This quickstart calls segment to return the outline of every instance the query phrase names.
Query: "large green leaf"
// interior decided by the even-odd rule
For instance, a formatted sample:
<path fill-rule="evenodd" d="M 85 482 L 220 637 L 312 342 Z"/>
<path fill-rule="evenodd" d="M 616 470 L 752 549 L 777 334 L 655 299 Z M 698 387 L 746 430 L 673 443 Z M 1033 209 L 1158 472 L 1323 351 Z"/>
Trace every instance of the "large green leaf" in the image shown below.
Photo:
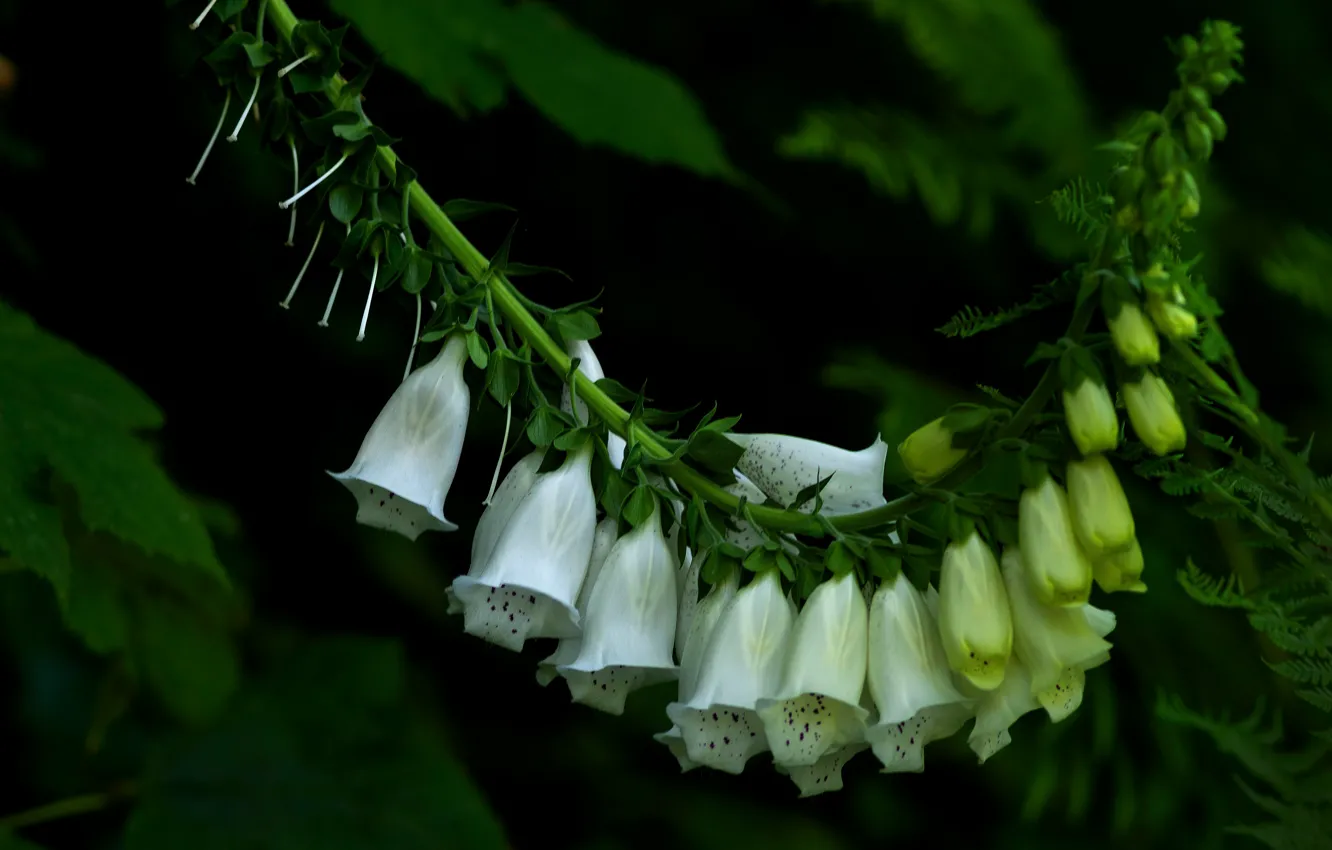
<path fill-rule="evenodd" d="M 403 660 L 397 644 L 356 638 L 331 638 L 302 647 L 259 684 L 212 731 L 187 737 L 168 750 L 150 774 L 141 799 L 128 824 L 125 839 L 126 850 L 234 850 L 333 850 L 457 848 L 464 850 L 506 847 L 501 829 L 460 766 L 428 728 L 403 703 Z"/>
<path fill-rule="evenodd" d="M 718 137 L 692 94 L 667 72 L 616 52 L 539 2 L 525 2 L 511 7 L 494 0 L 399 0 L 390 4 L 371 0 L 333 0 L 334 9 L 351 19 L 387 62 L 418 81 L 431 94 L 462 113 L 469 107 L 484 111 L 502 103 L 505 84 L 511 82 L 537 109 L 583 144 L 604 145 L 648 161 L 675 164 L 708 176 L 727 176 L 733 173 Z"/>
<path fill-rule="evenodd" d="M 216 715 L 236 685 L 239 667 L 230 632 L 237 618 L 230 586 L 197 508 L 170 480 L 136 432 L 161 426 L 161 414 L 144 394 L 109 367 L 37 328 L 28 317 L 0 303 L 0 546 L 12 560 L 46 578 L 56 591 L 67 624 L 96 653 L 125 655 L 133 672 L 139 674 L 177 717 L 199 723 Z"/>
<path fill-rule="evenodd" d="M 61 536 L 60 518 L 53 505 L 38 493 L 42 471 L 50 470 L 75 489 L 81 521 L 91 530 L 108 532 L 151 553 L 166 556 L 188 569 L 207 573 L 225 585 L 227 579 L 214 553 L 209 536 L 192 503 L 175 487 L 135 431 L 161 427 L 161 414 L 146 396 L 118 373 L 67 343 L 37 328 L 30 318 L 0 302 L 0 547 L 18 562 L 48 578 L 62 599 L 67 595 L 70 569 L 67 547 Z"/>

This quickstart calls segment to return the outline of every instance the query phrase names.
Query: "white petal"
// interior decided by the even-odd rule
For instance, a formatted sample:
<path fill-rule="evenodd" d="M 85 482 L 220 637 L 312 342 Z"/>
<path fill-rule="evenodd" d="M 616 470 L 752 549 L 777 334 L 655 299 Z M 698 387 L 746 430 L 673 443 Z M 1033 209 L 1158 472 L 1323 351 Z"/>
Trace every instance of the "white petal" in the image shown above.
<path fill-rule="evenodd" d="M 957 702 L 924 708 L 907 720 L 893 723 L 879 723 L 867 730 L 866 737 L 883 766 L 883 773 L 924 771 L 924 747 L 929 743 L 954 735 L 974 714 L 974 704 L 969 702 Z"/>
<path fill-rule="evenodd" d="M 528 637 L 577 637 L 580 633 L 576 600 L 588 569 L 594 539 L 596 505 L 590 482 L 590 446 L 575 454 L 571 454 L 560 468 L 538 477 L 530 492 L 522 499 L 495 546 L 494 552 L 478 575 L 460 577 L 453 583 L 454 592 L 464 606 L 464 631 L 517 651 Z"/>
<path fill-rule="evenodd" d="M 618 525 L 614 519 L 606 518 L 597 524 L 587 573 L 576 605 L 581 619 L 586 613 L 588 598 L 605 561 L 617 539 Z M 552 655 L 539 662 L 536 676 L 539 684 L 544 687 L 559 677 L 557 667 L 574 662 L 579 656 L 582 640 L 581 636 L 561 639 Z"/>
<path fill-rule="evenodd" d="M 725 529 L 725 541 L 747 551 L 765 542 L 763 535 L 746 521 L 731 518 L 730 522 L 734 523 L 735 527 Z M 738 497 L 743 495 L 748 503 L 761 506 L 767 499 L 766 495 L 738 469 L 735 473 L 736 482 L 723 488 L 729 493 Z"/>
<path fill-rule="evenodd" d="M 398 386 L 369 429 L 352 465 L 342 473 L 328 473 L 350 489 L 358 503 L 357 521 L 370 526 L 398 532 L 413 540 L 426 530 L 454 531 L 458 527 L 444 517 L 443 506 L 457 469 L 468 420 L 470 394 L 462 375 L 467 352 L 461 335 L 453 335 L 436 358 L 410 375 Z"/>
<path fill-rule="evenodd" d="M 621 714 L 627 693 L 639 687 L 674 677 L 679 674 L 672 657 L 677 614 L 676 562 L 673 554 L 667 547 L 657 510 L 648 520 L 619 539 L 612 548 L 594 584 L 588 601 L 579 657 L 574 662 L 559 667 L 560 674 L 567 679 L 575 700 L 614 714 Z"/>
<path fill-rule="evenodd" d="M 653 735 L 654 740 L 667 746 L 671 753 L 677 760 L 683 773 L 698 768 L 698 764 L 688 757 L 682 733 L 678 726 L 672 726 L 671 730 Z"/>
<path fill-rule="evenodd" d="M 754 709 L 758 700 L 775 692 L 780 684 L 784 649 L 795 617 L 793 606 L 783 593 L 775 571 L 757 577 L 735 595 L 725 609 L 705 648 L 696 684 L 688 700 L 669 704 L 667 714 L 681 730 L 689 758 L 700 764 L 730 773 L 740 774 L 750 756 L 768 749 L 762 726 Z"/>
<path fill-rule="evenodd" d="M 896 724 L 915 718 L 922 709 L 966 701 L 966 697 L 954 686 L 950 668 L 939 634 L 938 624 L 925 595 L 918 591 L 903 574 L 894 581 L 881 583 L 871 603 L 869 627 L 868 684 L 878 712 L 880 724 Z"/>
<path fill-rule="evenodd" d="M 796 620 L 787 648 L 782 684 L 776 696 L 758 700 L 757 708 L 775 759 L 785 765 L 811 765 L 829 751 L 863 737 L 867 712 L 860 704 L 866 676 L 868 645 L 868 613 L 853 571 L 817 586 Z"/>
<path fill-rule="evenodd" d="M 751 479 L 768 496 L 792 509 L 813 511 L 813 500 L 799 506 L 791 504 L 800 491 L 831 475 L 831 479 L 822 492 L 823 513 L 830 516 L 858 512 L 887 504 L 883 494 L 883 476 L 888 447 L 878 435 L 870 447 L 860 451 L 851 451 L 811 440 L 784 435 L 764 434 L 755 435 L 727 434 L 730 438 L 745 449 L 735 467 Z"/>
<path fill-rule="evenodd" d="M 1019 657 L 1015 655 L 1010 659 L 1004 680 L 997 689 L 986 693 L 977 704 L 976 720 L 967 742 L 983 763 L 1010 742 L 1009 728 L 1021 716 L 1040 707 L 1031 690 L 1029 673 Z"/>
<path fill-rule="evenodd" d="M 1065 719 L 1077 710 L 1081 705 L 1085 688 L 1085 668 L 1070 667 L 1064 670 L 1058 681 L 1051 688 L 1037 694 L 1037 700 L 1046 711 L 1051 721 L 1056 723 Z"/>
<path fill-rule="evenodd" d="M 569 358 L 580 360 L 578 371 L 594 382 L 606 376 L 588 341 L 580 340 L 569 343 L 568 350 Z M 607 439 L 607 449 L 613 466 L 617 469 L 621 468 L 626 447 L 625 439 L 611 432 Z M 564 413 L 573 413 L 572 394 L 566 383 L 562 388 L 561 408 Z M 578 421 L 584 423 L 588 422 L 589 411 L 581 397 L 578 401 Z"/>
<path fill-rule="evenodd" d="M 489 560 L 502 533 L 509 523 L 519 504 L 531 489 L 536 481 L 538 470 L 544 457 L 544 450 L 538 449 L 518 461 L 501 482 L 478 521 L 473 540 L 469 573 L 475 575 L 480 573 Z"/>
<path fill-rule="evenodd" d="M 710 639 L 727 607 L 734 598 L 738 590 L 738 571 L 732 570 L 724 580 L 711 588 L 709 592 L 697 605 L 684 645 L 680 667 L 679 701 L 688 702 L 696 685 L 704 655 Z"/>
<path fill-rule="evenodd" d="M 691 551 L 687 549 L 685 558 L 680 568 L 677 583 L 680 591 L 679 610 L 675 642 L 675 654 L 678 661 L 682 660 L 686 642 L 696 610 L 699 604 L 699 578 L 703 559 L 693 559 Z"/>
<path fill-rule="evenodd" d="M 867 748 L 866 744 L 860 743 L 841 747 L 821 757 L 813 765 L 801 766 L 780 766 L 779 770 L 788 774 L 799 790 L 801 799 L 843 789 L 842 769 L 850 759 Z"/>
<path fill-rule="evenodd" d="M 1010 546 L 1003 553 L 1002 564 L 1012 612 L 1015 651 L 1022 659 L 1030 676 L 1033 693 L 1042 693 L 1054 687 L 1069 666 L 1086 669 L 1108 660 L 1111 644 L 1098 635 L 1091 624 L 1093 620 L 1105 626 L 1105 618 L 1098 613 L 1090 617 L 1085 613 L 1091 606 L 1058 607 L 1041 603 L 1035 596 L 1025 572 L 1026 566 L 1018 548 Z M 1108 622 L 1113 628 L 1113 614 Z"/>

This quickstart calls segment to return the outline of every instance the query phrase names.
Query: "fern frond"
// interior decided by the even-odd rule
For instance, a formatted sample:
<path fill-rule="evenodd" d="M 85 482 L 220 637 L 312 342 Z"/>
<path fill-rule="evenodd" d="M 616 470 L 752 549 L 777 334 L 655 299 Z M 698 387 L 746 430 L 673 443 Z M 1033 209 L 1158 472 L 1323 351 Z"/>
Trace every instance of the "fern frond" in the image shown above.
<path fill-rule="evenodd" d="M 1297 695 L 1322 711 L 1332 713 L 1332 688 L 1323 686 L 1313 689 L 1301 689 L 1296 691 Z"/>
<path fill-rule="evenodd" d="M 1251 609 L 1254 603 L 1245 596 L 1237 576 L 1231 575 L 1223 579 L 1206 574 L 1189 558 L 1186 562 L 1186 567 L 1176 572 L 1177 580 L 1188 595 L 1201 604 L 1213 607 Z"/>
<path fill-rule="evenodd" d="M 1164 478 L 1161 482 L 1161 489 L 1168 494 L 1174 496 L 1179 496 L 1195 494 L 1200 492 L 1209 485 L 1209 477 L 1201 475 L 1173 474 Z"/>
<path fill-rule="evenodd" d="M 1280 248 L 1271 256 L 1264 260 L 1261 267 L 1264 280 L 1274 289 L 1292 295 L 1306 306 L 1332 316 L 1332 238 L 1301 227 L 1287 233 Z"/>
<path fill-rule="evenodd" d="M 1094 241 L 1104 230 L 1109 221 L 1113 198 L 1108 196 L 1099 184 L 1089 184 L 1080 175 L 1064 187 L 1052 193 L 1045 200 L 1050 203 L 1059 221 L 1072 227 L 1088 242 Z"/>
<path fill-rule="evenodd" d="M 1021 318 L 1072 298 L 1077 269 L 1062 275 L 1053 281 L 1038 286 L 1029 300 L 1000 311 L 988 314 L 968 305 L 935 331 L 951 338 L 965 338 L 1006 325 Z"/>
<path fill-rule="evenodd" d="M 996 388 L 981 384 L 976 384 L 977 389 L 994 401 L 1005 406 L 1015 409 L 1020 408 L 1020 403 L 1015 400 L 1008 397 Z"/>
<path fill-rule="evenodd" d="M 1323 658 L 1311 657 L 1299 657 L 1268 665 L 1278 674 L 1300 684 L 1312 684 L 1318 686 L 1325 686 L 1332 685 L 1332 653 L 1327 653 Z"/>
<path fill-rule="evenodd" d="M 1163 478 L 1174 473 L 1176 466 L 1176 459 L 1169 457 L 1152 457 L 1135 465 L 1133 471 L 1140 476 L 1150 478 Z"/>

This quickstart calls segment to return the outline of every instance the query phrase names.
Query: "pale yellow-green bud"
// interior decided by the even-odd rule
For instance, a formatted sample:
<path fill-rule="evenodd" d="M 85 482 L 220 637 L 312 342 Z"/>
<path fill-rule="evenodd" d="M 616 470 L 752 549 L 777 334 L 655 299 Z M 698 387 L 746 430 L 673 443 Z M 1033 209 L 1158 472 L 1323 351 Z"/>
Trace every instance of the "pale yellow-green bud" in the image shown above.
<path fill-rule="evenodd" d="M 1063 401 L 1067 426 L 1073 441 L 1081 453 L 1086 454 L 1113 450 L 1119 443 L 1119 425 L 1112 400 L 1106 387 L 1090 378 L 1079 383 L 1074 391 L 1064 390 Z"/>
<path fill-rule="evenodd" d="M 1093 570 L 1096 583 L 1103 592 L 1109 593 L 1125 591 L 1139 593 L 1146 592 L 1147 586 L 1140 580 L 1144 567 L 1144 560 L 1140 545 L 1135 537 L 1127 550 L 1103 556 L 1093 562 Z"/>
<path fill-rule="evenodd" d="M 1137 304 L 1124 303 L 1117 317 L 1107 320 L 1113 341 L 1120 355 L 1126 363 L 1132 366 L 1142 366 L 1156 364 L 1160 359 L 1159 341 L 1156 329 Z"/>
<path fill-rule="evenodd" d="M 916 430 L 899 445 L 898 452 L 907 470 L 917 483 L 924 484 L 943 476 L 960 462 L 966 455 L 966 449 L 953 447 L 953 433 L 943 426 L 943 416 Z"/>
<path fill-rule="evenodd" d="M 1139 382 L 1123 384 L 1121 390 L 1135 434 L 1154 454 L 1163 455 L 1184 449 L 1186 443 L 1186 433 L 1171 392 L 1163 379 L 1153 373 L 1144 373 Z"/>
<path fill-rule="evenodd" d="M 1148 310 L 1154 323 L 1161 333 L 1171 339 L 1184 339 L 1197 335 L 1197 319 L 1187 308 L 1154 292 L 1148 296 Z"/>
<path fill-rule="evenodd" d="M 1135 528 L 1131 510 L 1116 473 L 1103 455 L 1096 454 L 1079 461 L 1070 462 L 1067 467 L 1067 482 L 1074 527 L 1078 539 L 1086 553 L 1093 558 L 1128 549 L 1134 540 Z"/>
<path fill-rule="evenodd" d="M 1059 606 L 1078 606 L 1088 602 L 1092 580 L 1092 566 L 1088 557 L 1077 541 L 1067 497 L 1063 489 L 1047 475 L 1037 487 L 1024 489 L 1019 501 L 1019 541 L 1033 595 L 1044 604 Z"/>
<path fill-rule="evenodd" d="M 941 568 L 938 605 L 940 633 L 949 665 L 977 688 L 988 691 L 998 688 L 1003 681 L 1013 642 L 1013 630 L 1008 597 L 995 555 L 977 531 L 973 531 L 963 542 L 951 542 L 944 551 Z"/>

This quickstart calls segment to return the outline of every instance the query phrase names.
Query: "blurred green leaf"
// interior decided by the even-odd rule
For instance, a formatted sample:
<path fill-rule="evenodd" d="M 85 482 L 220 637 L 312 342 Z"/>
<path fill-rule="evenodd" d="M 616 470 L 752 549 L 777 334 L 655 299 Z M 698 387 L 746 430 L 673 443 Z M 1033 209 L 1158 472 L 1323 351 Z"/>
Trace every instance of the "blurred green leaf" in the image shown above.
<path fill-rule="evenodd" d="M 76 491 L 79 517 L 90 530 L 105 531 L 152 554 L 165 556 L 226 586 L 228 582 L 197 510 L 170 480 L 135 432 L 161 427 L 161 414 L 146 395 L 110 368 L 40 329 L 25 315 L 0 302 L 0 546 L 21 563 L 48 578 L 63 600 L 68 593 L 69 561 L 55 508 L 36 491 L 42 470 L 52 470 Z"/>
<path fill-rule="evenodd" d="M 333 0 L 335 10 L 353 20 L 368 40 L 386 56 L 386 61 L 422 84 L 429 93 L 461 113 L 474 109 L 485 112 L 502 104 L 507 83 L 511 82 L 538 110 L 584 145 L 604 145 L 651 162 L 675 164 L 708 176 L 726 177 L 734 173 L 719 139 L 693 95 L 672 75 L 609 48 L 543 4 L 532 1 L 509 7 L 494 0 L 404 0 L 392 4 L 367 0 Z"/>
<path fill-rule="evenodd" d="M 19 837 L 8 831 L 0 831 L 0 850 L 44 850 L 41 846 Z"/>
<path fill-rule="evenodd" d="M 505 848 L 503 832 L 463 771 L 432 732 L 404 704 L 404 660 L 396 643 L 347 637 L 325 639 L 297 648 L 212 731 L 182 739 L 154 765 L 139 804 L 131 815 L 125 834 L 126 850 L 235 850 L 363 850 L 367 848 Z"/>

